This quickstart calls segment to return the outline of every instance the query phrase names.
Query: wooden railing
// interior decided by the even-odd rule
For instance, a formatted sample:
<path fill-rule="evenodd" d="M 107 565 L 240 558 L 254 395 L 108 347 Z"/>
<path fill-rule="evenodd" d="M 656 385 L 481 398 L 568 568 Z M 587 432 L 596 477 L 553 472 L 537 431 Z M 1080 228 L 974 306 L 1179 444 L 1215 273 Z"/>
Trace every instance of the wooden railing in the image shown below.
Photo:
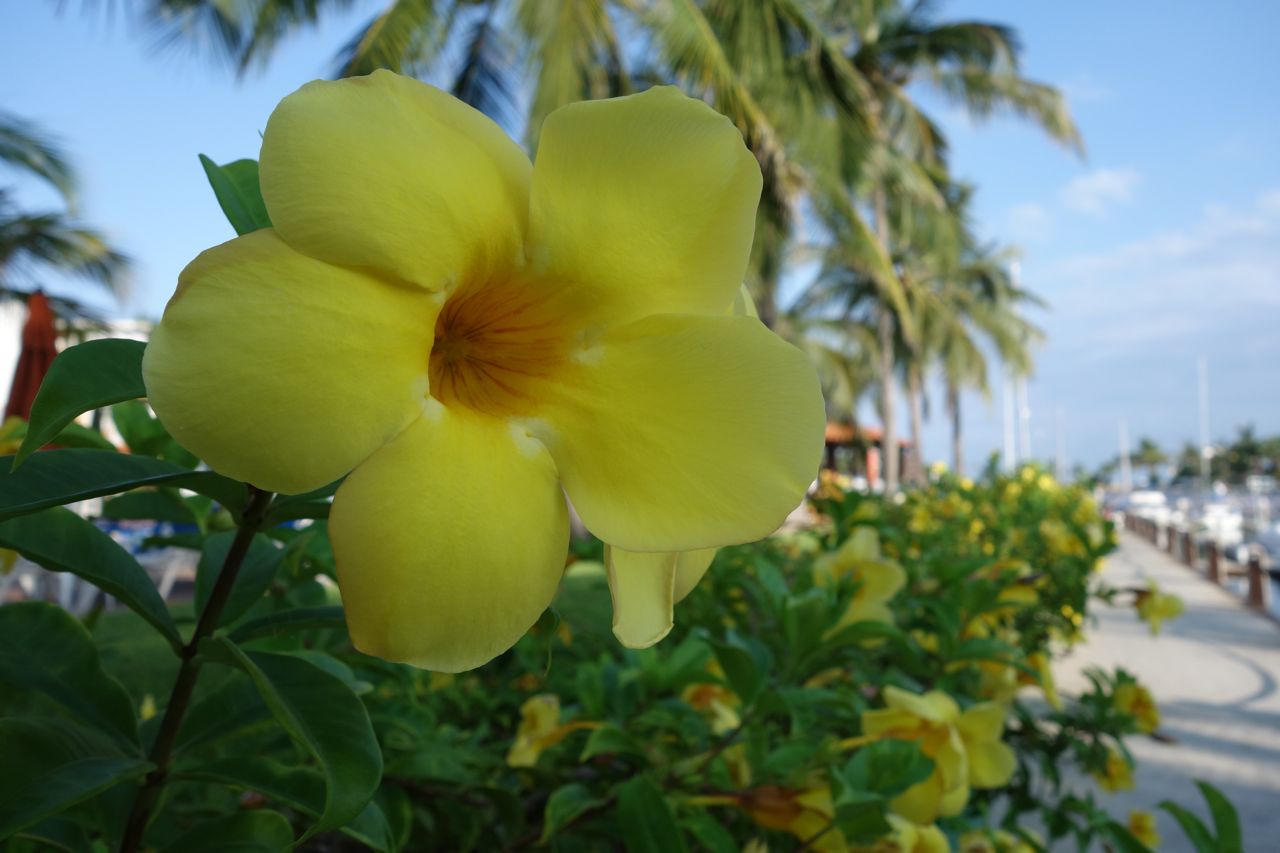
<path fill-rule="evenodd" d="M 1245 577 L 1247 582 L 1244 599 L 1247 606 L 1272 616 L 1269 607 L 1270 583 L 1262 552 L 1257 548 L 1251 548 L 1247 562 L 1243 564 L 1229 559 L 1217 542 L 1207 537 L 1196 537 L 1189 531 L 1172 524 L 1160 525 L 1151 520 L 1126 513 L 1124 527 L 1130 531 L 1146 539 L 1153 545 L 1164 550 L 1171 556 L 1196 571 L 1203 571 L 1207 579 L 1222 586 L 1228 578 Z"/>

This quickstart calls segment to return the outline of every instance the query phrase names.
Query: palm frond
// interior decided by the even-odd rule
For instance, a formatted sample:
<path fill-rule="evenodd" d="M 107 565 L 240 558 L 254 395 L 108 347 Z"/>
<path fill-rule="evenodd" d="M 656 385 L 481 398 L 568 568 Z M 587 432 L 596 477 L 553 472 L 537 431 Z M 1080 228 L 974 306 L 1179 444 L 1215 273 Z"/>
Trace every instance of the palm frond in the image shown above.
<path fill-rule="evenodd" d="M 426 65 L 443 50 L 449 31 L 440 24 L 446 17 L 440 15 L 435 0 L 393 0 L 342 47 L 333 61 L 334 77 L 362 76 L 378 69 L 385 69 L 416 76 L 420 65 Z"/>
<path fill-rule="evenodd" d="M 47 182 L 58 191 L 69 206 L 73 206 L 76 188 L 76 175 L 62 148 L 34 124 L 11 114 L 0 113 L 0 163 Z"/>

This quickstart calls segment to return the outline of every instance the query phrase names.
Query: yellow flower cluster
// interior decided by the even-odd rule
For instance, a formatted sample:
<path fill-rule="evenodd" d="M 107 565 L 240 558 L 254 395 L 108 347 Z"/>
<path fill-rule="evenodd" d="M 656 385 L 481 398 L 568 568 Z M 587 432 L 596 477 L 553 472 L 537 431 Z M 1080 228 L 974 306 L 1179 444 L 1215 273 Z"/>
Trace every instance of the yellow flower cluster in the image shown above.
<path fill-rule="evenodd" d="M 891 804 L 893 811 L 917 824 L 926 825 L 940 817 L 958 814 L 967 802 L 971 788 L 993 788 L 1007 784 L 1017 766 L 1013 752 L 1001 739 L 1007 710 L 1004 705 L 993 702 L 980 703 L 962 711 L 953 698 L 940 691 L 931 691 L 922 695 L 891 686 L 884 688 L 885 708 L 864 712 L 861 719 L 864 736 L 917 741 L 924 754 L 934 762 L 933 773 L 895 798 Z"/>

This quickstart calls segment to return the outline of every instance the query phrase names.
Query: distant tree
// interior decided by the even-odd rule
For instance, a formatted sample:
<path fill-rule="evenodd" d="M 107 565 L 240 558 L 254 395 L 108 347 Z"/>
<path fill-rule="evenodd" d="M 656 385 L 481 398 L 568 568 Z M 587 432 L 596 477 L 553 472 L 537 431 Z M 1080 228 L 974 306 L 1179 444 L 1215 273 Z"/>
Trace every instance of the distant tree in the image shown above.
<path fill-rule="evenodd" d="M 25 211 L 15 199 L 11 187 L 0 185 L 0 294 L 21 296 L 39 287 L 41 270 L 52 269 L 75 275 L 118 294 L 124 285 L 128 264 L 127 258 L 111 246 L 100 232 L 76 220 L 76 175 L 64 153 L 35 125 L 11 115 L 0 113 L 0 167 L 5 167 L 3 177 L 35 178 L 54 188 L 62 199 L 64 210 Z"/>
<path fill-rule="evenodd" d="M 1144 436 L 1139 442 L 1136 450 L 1131 459 L 1133 465 L 1146 469 L 1148 477 L 1148 485 L 1154 487 L 1158 480 L 1158 468 L 1168 462 L 1168 456 L 1153 440 Z"/>

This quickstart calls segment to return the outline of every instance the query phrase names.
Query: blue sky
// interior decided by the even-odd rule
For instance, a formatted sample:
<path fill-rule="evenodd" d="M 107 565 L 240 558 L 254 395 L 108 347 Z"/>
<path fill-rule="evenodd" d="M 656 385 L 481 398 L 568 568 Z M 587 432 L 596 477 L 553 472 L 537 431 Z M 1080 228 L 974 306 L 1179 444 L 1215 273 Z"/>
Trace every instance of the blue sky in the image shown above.
<path fill-rule="evenodd" d="M 1084 161 L 1020 122 L 1002 118 L 975 127 L 947 104 L 929 100 L 952 140 L 954 171 L 978 185 L 977 210 L 984 234 L 1023 248 L 1022 280 L 1053 305 L 1040 319 L 1049 334 L 1030 387 L 1034 454 L 1048 458 L 1054 451 L 1056 413 L 1061 410 L 1067 456 L 1092 465 L 1115 453 L 1117 425 L 1125 417 L 1133 436 L 1149 435 L 1169 447 L 1196 436 L 1196 358 L 1209 360 L 1213 434 L 1222 437 L 1249 421 L 1265 432 L 1280 432 L 1280 334 L 1280 160 L 1273 141 L 1280 137 L 1280 60 L 1269 41 L 1280 28 L 1280 3 L 1212 4 L 1183 0 L 1149 4 L 1102 2 L 1028 3 L 1023 0 L 959 0 L 941 5 L 944 16 L 986 18 L 1014 25 L 1023 37 L 1026 73 L 1067 91 L 1088 149 Z M 288 43 L 266 70 L 238 82 L 223 68 L 186 53 L 158 52 L 119 15 L 82 14 L 73 2 L 59 16 L 51 2 L 4 3 L 0 19 L 5 49 L 0 54 L 0 108 L 40 123 L 64 142 L 84 176 L 83 215 L 109 233 L 138 263 L 133 291 L 122 306 L 108 309 L 123 316 L 158 316 L 181 268 L 200 250 L 232 236 L 207 188 L 195 155 L 204 152 L 220 162 L 256 154 L 260 131 L 277 100 L 308 80 L 325 74 L 332 54 L 379 3 L 369 2 Z M 1001 443 L 999 388 L 993 401 L 966 400 L 967 453 L 973 466 Z M 944 457 L 949 447 L 940 396 L 926 435 L 926 456 Z M 32 187 L 23 198 L 34 205 L 53 200 Z M 48 279 L 50 290 L 65 290 L 68 283 Z"/>

